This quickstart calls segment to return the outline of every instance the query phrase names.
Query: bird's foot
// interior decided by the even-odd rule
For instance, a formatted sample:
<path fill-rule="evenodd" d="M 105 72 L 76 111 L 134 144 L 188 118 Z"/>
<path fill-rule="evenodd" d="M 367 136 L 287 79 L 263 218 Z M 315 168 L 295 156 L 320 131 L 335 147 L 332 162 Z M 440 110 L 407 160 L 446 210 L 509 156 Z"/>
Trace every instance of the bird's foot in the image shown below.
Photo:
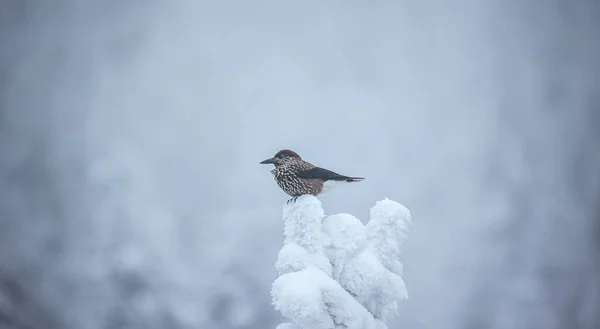
<path fill-rule="evenodd" d="M 299 196 L 296 196 L 292 198 L 288 200 L 287 199 L 287 204 L 291 203 L 295 203 Z"/>

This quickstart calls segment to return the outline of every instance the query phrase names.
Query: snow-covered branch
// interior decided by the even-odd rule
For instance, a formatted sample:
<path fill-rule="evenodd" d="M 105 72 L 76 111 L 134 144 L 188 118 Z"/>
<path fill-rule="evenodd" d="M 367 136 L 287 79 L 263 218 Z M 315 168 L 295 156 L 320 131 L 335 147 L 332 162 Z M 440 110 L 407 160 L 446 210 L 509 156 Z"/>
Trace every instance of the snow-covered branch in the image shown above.
<path fill-rule="evenodd" d="M 324 271 L 327 275 L 331 276 L 331 264 L 324 250 L 323 240 L 324 234 L 321 229 L 321 223 L 324 217 L 324 211 L 321 206 L 321 202 L 317 198 L 309 196 L 302 196 L 294 203 L 286 204 L 283 209 L 284 231 L 284 245 L 279 254 L 278 260 L 275 265 L 280 275 L 301 270 L 306 268 L 312 265 Z"/>
<path fill-rule="evenodd" d="M 298 198 L 295 203 L 285 204 L 283 209 L 284 231 L 284 243 L 275 266 L 280 276 L 273 284 L 272 293 L 274 307 L 293 322 L 279 325 L 277 329 L 331 329 L 335 328 L 358 329 L 384 329 L 389 318 L 397 313 L 398 303 L 408 298 L 406 287 L 402 277 L 402 265 L 399 260 L 402 244 L 407 236 L 411 221 L 410 211 L 400 204 L 387 199 L 377 202 L 370 212 L 370 220 L 366 226 L 351 214 L 335 214 L 326 217 L 320 201 L 315 196 L 305 195 Z"/>

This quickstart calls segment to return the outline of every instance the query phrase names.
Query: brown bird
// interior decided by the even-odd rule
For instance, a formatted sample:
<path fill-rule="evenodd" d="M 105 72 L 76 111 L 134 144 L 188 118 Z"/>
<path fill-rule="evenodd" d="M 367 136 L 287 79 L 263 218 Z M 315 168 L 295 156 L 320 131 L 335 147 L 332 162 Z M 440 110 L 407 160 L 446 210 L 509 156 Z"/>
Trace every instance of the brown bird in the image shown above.
<path fill-rule="evenodd" d="M 286 149 L 276 153 L 273 157 L 260 162 L 260 164 L 274 164 L 275 168 L 271 172 L 280 188 L 286 193 L 294 198 L 287 201 L 294 201 L 300 196 L 305 194 L 316 195 L 322 194 L 328 191 L 335 185 L 342 183 L 357 182 L 365 179 L 361 177 L 353 177 L 345 176 L 323 168 L 318 167 L 304 160 L 296 152 Z"/>

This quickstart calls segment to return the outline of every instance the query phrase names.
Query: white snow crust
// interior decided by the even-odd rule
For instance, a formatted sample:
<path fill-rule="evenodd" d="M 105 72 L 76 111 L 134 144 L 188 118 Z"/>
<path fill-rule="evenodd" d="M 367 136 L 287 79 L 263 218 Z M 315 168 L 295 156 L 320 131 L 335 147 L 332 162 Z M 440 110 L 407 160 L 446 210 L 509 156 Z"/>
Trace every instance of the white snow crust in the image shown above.
<path fill-rule="evenodd" d="M 412 222 L 410 211 L 402 205 L 387 198 L 378 202 L 370 209 L 370 221 L 365 225 L 353 215 L 342 213 L 325 216 L 321 203 L 316 197 L 305 194 L 292 203 L 287 203 L 283 206 L 284 242 L 275 265 L 279 277 L 274 281 L 271 292 L 275 309 L 292 322 L 280 324 L 276 329 L 387 329 L 386 322 L 398 312 L 399 303 L 408 299 L 407 289 L 402 276 L 403 267 L 399 259 L 403 243 L 406 239 Z"/>

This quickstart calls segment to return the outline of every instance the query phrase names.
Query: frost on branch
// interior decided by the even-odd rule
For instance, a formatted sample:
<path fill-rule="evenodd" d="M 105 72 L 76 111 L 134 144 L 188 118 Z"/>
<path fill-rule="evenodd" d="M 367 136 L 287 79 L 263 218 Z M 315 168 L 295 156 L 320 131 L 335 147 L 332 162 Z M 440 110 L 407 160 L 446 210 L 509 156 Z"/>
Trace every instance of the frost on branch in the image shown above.
<path fill-rule="evenodd" d="M 319 200 L 315 196 L 305 195 L 298 198 L 295 203 L 285 204 L 283 209 L 284 231 L 284 243 L 275 266 L 280 276 L 273 284 L 272 293 L 274 307 L 292 322 L 279 325 L 276 329 L 323 329 L 327 328 L 368 329 L 384 329 L 388 320 L 397 313 L 398 303 L 408 298 L 406 287 L 402 277 L 402 265 L 399 260 L 402 243 L 406 239 L 411 221 L 410 211 L 400 204 L 387 199 L 377 202 L 370 212 L 370 220 L 366 226 L 351 214 L 336 214 L 326 217 Z"/>
<path fill-rule="evenodd" d="M 275 267 L 280 275 L 301 270 L 311 265 L 323 270 L 327 275 L 331 275 L 331 264 L 324 251 L 323 240 L 323 233 L 321 229 L 321 223 L 324 216 L 324 212 L 318 199 L 314 197 L 306 196 L 302 196 L 294 203 L 286 204 L 283 210 L 284 230 L 284 246 L 280 251 Z"/>

